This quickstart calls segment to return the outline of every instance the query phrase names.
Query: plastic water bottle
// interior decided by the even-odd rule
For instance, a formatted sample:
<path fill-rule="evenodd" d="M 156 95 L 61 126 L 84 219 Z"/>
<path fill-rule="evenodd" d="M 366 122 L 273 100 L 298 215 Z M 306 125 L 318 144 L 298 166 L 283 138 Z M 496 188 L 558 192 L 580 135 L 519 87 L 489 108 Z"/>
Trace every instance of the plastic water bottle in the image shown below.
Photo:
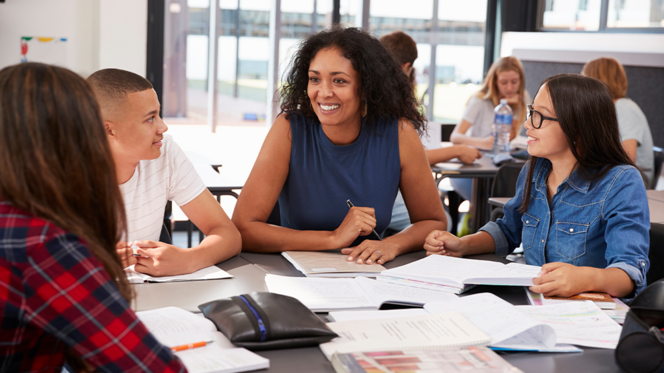
<path fill-rule="evenodd" d="M 494 113 L 495 111 L 493 130 L 494 136 L 493 153 L 494 155 L 501 154 L 509 154 L 510 150 L 510 137 L 512 122 L 512 110 L 508 104 L 506 99 L 501 99 L 500 104 L 495 108 Z"/>

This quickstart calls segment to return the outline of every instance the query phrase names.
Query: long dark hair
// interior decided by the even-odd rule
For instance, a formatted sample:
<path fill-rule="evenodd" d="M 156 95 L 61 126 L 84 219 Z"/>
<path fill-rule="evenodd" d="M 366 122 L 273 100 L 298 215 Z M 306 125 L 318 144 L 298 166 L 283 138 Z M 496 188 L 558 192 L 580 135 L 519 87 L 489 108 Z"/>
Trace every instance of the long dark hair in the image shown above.
<path fill-rule="evenodd" d="M 317 118 L 307 94 L 309 64 L 319 51 L 326 48 L 335 47 L 342 51 L 344 57 L 350 60 L 361 81 L 358 95 L 367 102 L 366 126 L 370 127 L 374 126 L 378 118 L 387 119 L 395 117 L 408 119 L 421 135 L 424 131 L 426 119 L 417 109 L 418 105 L 411 85 L 407 77 L 390 54 L 376 38 L 357 28 L 335 28 L 311 35 L 302 42 L 300 48 L 291 61 L 291 66 L 281 90 L 281 113 L 286 113 L 286 119 L 289 119 L 292 111 L 299 110 L 305 117 Z"/>
<path fill-rule="evenodd" d="M 605 85 L 598 80 L 575 74 L 560 74 L 545 79 L 538 90 L 545 84 L 549 92 L 556 116 L 570 148 L 577 162 L 575 170 L 581 177 L 591 181 L 601 178 L 613 167 L 619 165 L 634 165 L 622 147 L 615 106 Z M 525 183 L 523 200 L 520 211 L 525 212 L 529 203 L 535 166 L 538 157 L 532 156 L 527 177 Z"/>
<path fill-rule="evenodd" d="M 103 128 L 99 107 L 89 86 L 82 78 L 68 69 L 37 63 L 26 63 L 8 67 L 0 71 L 0 176 L 0 197 L 14 206 L 51 222 L 55 225 L 82 238 L 92 253 L 101 263 L 126 300 L 131 300 L 132 293 L 116 250 L 116 245 L 126 228 L 124 207 L 116 178 L 115 166 Z"/>

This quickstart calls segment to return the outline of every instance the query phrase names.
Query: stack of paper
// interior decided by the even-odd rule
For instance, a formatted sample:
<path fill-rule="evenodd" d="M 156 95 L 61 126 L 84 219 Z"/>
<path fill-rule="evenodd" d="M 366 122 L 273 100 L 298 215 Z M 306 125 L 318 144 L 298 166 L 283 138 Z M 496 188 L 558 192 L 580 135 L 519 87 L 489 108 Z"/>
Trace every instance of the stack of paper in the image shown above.
<path fill-rule="evenodd" d="M 380 264 L 358 264 L 354 261 L 348 261 L 348 256 L 339 253 L 319 252 L 297 251 L 287 251 L 281 254 L 299 271 L 308 277 L 354 277 L 361 276 L 374 277 L 386 269 Z"/>
<path fill-rule="evenodd" d="M 202 347 L 181 351 L 175 353 L 191 373 L 228 373 L 241 372 L 269 368 L 269 360 L 243 348 L 235 348 L 225 336 L 218 331 L 213 323 L 205 318 L 176 307 L 167 307 L 148 311 L 136 312 L 137 316 L 160 343 L 168 347 L 172 347 L 192 343 L 212 340 L 212 343 Z"/>
<path fill-rule="evenodd" d="M 555 296 L 551 297 L 536 293 L 533 292 L 526 288 L 526 292 L 528 296 L 531 305 L 548 305 L 569 302 L 574 302 L 593 301 L 599 308 L 606 310 L 614 310 L 618 304 L 614 300 L 608 293 L 590 292 L 585 292 L 569 297 L 559 297 Z"/>
<path fill-rule="evenodd" d="M 452 292 L 459 293 L 474 284 L 491 285 L 533 286 L 532 279 L 538 276 L 541 267 L 515 263 L 503 264 L 498 262 L 467 259 L 435 255 L 433 255 L 406 265 L 384 271 L 377 279 L 394 283 L 402 280 L 404 284 L 431 289 L 434 286 L 445 286 L 450 288 Z"/>
<path fill-rule="evenodd" d="M 340 336 L 331 341 L 320 345 L 322 351 L 329 360 L 334 353 L 343 353 L 377 351 L 428 349 L 438 349 L 442 347 L 459 347 L 489 344 L 490 338 L 471 323 L 458 312 L 450 312 L 441 314 L 400 318 L 367 320 L 327 323 L 328 327 Z"/>
<path fill-rule="evenodd" d="M 364 277 L 358 277 L 354 279 L 344 278 L 309 278 L 280 276 L 267 274 L 265 279 L 268 290 L 272 293 L 276 293 L 293 297 L 315 312 L 328 312 L 332 310 L 357 309 L 375 310 L 385 303 L 422 307 L 424 303 L 437 300 L 452 299 L 457 298 L 453 294 L 384 283 Z"/>
<path fill-rule="evenodd" d="M 134 271 L 134 266 L 131 266 L 124 269 L 130 283 L 159 282 L 167 282 L 190 281 L 206 280 L 219 279 L 232 278 L 233 276 L 221 269 L 215 266 L 210 266 L 189 274 L 170 276 L 160 276 L 162 277 L 152 276 Z"/>

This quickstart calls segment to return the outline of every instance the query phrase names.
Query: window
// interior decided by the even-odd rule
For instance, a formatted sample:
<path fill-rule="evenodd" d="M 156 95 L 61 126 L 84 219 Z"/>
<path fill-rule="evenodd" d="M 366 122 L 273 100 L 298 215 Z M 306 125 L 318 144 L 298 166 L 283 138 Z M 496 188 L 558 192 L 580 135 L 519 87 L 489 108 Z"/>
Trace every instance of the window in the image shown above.
<path fill-rule="evenodd" d="M 610 0 L 608 7 L 607 27 L 612 28 L 659 28 L 664 27 L 664 0 Z"/>
<path fill-rule="evenodd" d="M 543 28 L 552 30 L 598 31 L 600 24 L 600 12 L 602 0 L 548 0 L 546 4 L 543 15 Z"/>

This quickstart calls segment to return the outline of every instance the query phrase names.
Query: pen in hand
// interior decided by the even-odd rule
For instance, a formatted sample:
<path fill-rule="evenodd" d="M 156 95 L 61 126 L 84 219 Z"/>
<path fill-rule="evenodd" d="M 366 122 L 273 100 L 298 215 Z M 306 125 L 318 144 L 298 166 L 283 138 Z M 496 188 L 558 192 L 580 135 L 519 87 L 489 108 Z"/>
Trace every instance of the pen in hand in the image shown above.
<path fill-rule="evenodd" d="M 381 238 L 375 230 L 374 228 L 372 231 L 372 235 L 378 240 L 380 241 L 382 240 Z M 346 201 L 349 208 L 355 207 L 354 206 L 354 204 L 349 199 Z"/>
<path fill-rule="evenodd" d="M 203 341 L 202 342 L 198 342 L 182 345 L 176 346 L 169 348 L 174 352 L 181 351 L 205 346 L 208 344 L 213 343 L 213 341 Z"/>

